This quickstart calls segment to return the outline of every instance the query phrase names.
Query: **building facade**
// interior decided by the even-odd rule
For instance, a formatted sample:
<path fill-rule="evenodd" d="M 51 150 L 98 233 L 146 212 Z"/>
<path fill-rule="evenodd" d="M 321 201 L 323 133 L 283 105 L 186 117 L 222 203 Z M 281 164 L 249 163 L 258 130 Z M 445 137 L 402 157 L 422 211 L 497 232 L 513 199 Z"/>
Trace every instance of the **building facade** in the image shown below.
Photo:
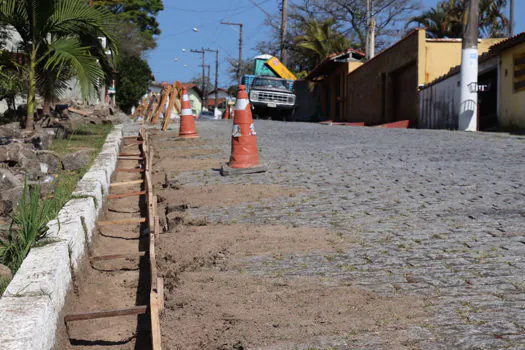
<path fill-rule="evenodd" d="M 478 84 L 479 88 L 478 99 L 478 130 L 525 130 L 525 32 L 516 36 L 500 42 L 492 46 L 489 51 L 479 58 L 479 65 Z M 419 93 L 419 127 L 435 129 L 458 129 L 460 82 L 460 66 L 456 66 L 447 74 L 423 86 Z"/>
<path fill-rule="evenodd" d="M 353 122 L 365 122 L 368 126 L 405 120 L 410 120 L 410 127 L 417 127 L 419 119 L 419 86 L 426 84 L 445 74 L 453 67 L 461 63 L 461 39 L 427 39 L 425 29 L 415 29 L 404 38 L 347 75 L 346 82 L 347 99 L 345 113 L 342 121 Z M 478 50 L 480 54 L 487 52 L 490 47 L 503 39 L 484 39 L 479 42 Z"/>

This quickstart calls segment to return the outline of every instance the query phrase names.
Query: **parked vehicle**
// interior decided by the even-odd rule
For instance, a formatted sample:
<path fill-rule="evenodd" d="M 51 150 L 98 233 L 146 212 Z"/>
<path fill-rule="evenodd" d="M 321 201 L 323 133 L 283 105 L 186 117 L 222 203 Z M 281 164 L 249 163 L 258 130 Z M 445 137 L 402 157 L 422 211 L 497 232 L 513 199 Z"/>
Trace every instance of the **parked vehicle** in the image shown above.
<path fill-rule="evenodd" d="M 293 84 L 295 77 L 277 58 L 269 55 L 262 55 L 255 58 L 254 70 L 253 75 L 244 75 L 242 84 L 246 85 L 255 118 L 282 120 L 291 120 L 296 106 L 296 97 L 293 91 Z"/>

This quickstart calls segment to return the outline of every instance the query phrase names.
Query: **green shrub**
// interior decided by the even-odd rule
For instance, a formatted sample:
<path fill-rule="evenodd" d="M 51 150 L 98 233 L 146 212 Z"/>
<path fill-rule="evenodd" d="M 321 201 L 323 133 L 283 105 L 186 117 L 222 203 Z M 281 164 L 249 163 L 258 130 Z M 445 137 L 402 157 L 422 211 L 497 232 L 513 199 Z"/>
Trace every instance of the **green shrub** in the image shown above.
<path fill-rule="evenodd" d="M 49 200 L 40 198 L 41 191 L 39 186 L 29 186 L 25 183 L 19 205 L 14 213 L 9 231 L 8 237 L 6 241 L 0 239 L 0 263 L 10 268 L 14 275 L 18 269 L 34 244 L 45 237 L 48 231 L 47 222 L 51 219 L 54 214 Z"/>

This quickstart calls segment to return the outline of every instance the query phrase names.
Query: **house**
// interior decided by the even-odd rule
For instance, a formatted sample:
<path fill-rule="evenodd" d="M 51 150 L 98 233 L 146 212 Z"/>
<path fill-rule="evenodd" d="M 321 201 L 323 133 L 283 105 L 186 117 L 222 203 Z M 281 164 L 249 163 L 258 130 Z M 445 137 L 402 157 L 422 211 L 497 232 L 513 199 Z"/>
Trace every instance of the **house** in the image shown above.
<path fill-rule="evenodd" d="M 327 111 L 334 121 L 363 122 L 369 125 L 374 125 L 409 119 L 411 127 L 417 127 L 419 117 L 418 87 L 428 83 L 445 74 L 452 68 L 461 62 L 462 39 L 435 39 L 427 38 L 425 29 L 414 29 L 405 37 L 362 65 L 356 64 L 354 69 L 350 69 L 346 77 L 345 86 L 338 84 L 330 92 L 324 91 L 324 95 L 341 102 L 336 105 L 337 111 Z M 478 48 L 480 54 L 487 52 L 491 46 L 504 39 L 481 39 Z M 337 76 L 335 71 L 342 68 L 336 65 L 327 68 L 326 77 Z"/>
<path fill-rule="evenodd" d="M 346 114 L 346 102 L 347 90 L 346 78 L 349 73 L 362 65 L 361 60 L 364 58 L 365 54 L 357 50 L 349 48 L 345 51 L 330 55 L 318 64 L 307 76 L 306 80 L 317 82 L 321 92 L 320 99 L 320 113 L 323 119 L 338 120 L 342 120 Z M 303 87 L 307 87 L 307 85 L 299 83 L 296 90 L 300 90 L 298 94 L 299 101 L 299 95 L 309 95 L 307 90 L 303 89 L 297 89 L 299 86 Z M 298 106 L 302 105 L 298 101 Z"/>
<path fill-rule="evenodd" d="M 186 83 L 188 84 L 182 84 L 183 88 L 185 88 L 188 92 L 189 97 L 193 115 L 198 115 L 201 113 L 203 105 L 203 95 L 202 90 L 198 88 L 196 84 L 190 83 Z"/>
<path fill-rule="evenodd" d="M 488 52 L 479 57 L 478 85 L 480 90 L 478 96 L 478 130 L 518 129 L 525 130 L 525 32 L 491 46 Z M 460 85 L 460 66 L 458 65 L 441 77 L 421 87 L 419 95 L 419 126 L 423 128 L 442 129 L 458 129 Z"/>
<path fill-rule="evenodd" d="M 220 88 L 217 89 L 218 108 L 223 109 L 225 108 L 225 103 L 227 100 L 231 98 L 229 95 L 227 90 Z M 215 99 L 216 91 L 214 90 L 207 95 L 207 103 L 208 109 L 214 109 L 215 107 Z"/>

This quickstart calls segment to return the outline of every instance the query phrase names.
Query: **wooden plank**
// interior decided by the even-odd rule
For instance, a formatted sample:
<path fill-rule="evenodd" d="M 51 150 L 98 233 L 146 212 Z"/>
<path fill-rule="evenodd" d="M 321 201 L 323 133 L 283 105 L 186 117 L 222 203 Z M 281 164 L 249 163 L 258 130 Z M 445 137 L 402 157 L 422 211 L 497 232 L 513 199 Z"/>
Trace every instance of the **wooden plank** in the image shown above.
<path fill-rule="evenodd" d="M 119 153 L 118 157 L 119 156 L 142 156 L 142 154 L 140 153 Z"/>
<path fill-rule="evenodd" d="M 118 182 L 110 184 L 110 187 L 117 187 L 130 185 L 137 184 L 141 184 L 145 181 L 143 180 L 134 180 L 130 181 Z"/>
<path fill-rule="evenodd" d="M 81 115 L 85 117 L 89 116 L 91 114 L 88 112 L 84 111 L 72 108 L 73 107 L 69 107 L 68 110 L 70 112 L 75 113 Z"/>
<path fill-rule="evenodd" d="M 124 219 L 118 219 L 112 220 L 100 221 L 98 222 L 98 226 L 118 225 L 132 224 L 137 223 L 141 223 L 146 222 L 146 218 L 128 218 Z"/>
<path fill-rule="evenodd" d="M 123 254 L 117 254 L 101 256 L 95 256 L 90 258 L 91 261 L 104 261 L 109 260 L 122 259 L 130 257 L 140 257 L 145 256 L 146 252 L 142 251 L 142 252 L 129 253 Z"/>
<path fill-rule="evenodd" d="M 128 140 L 129 140 L 133 139 L 138 140 L 140 139 L 140 135 L 136 135 L 138 136 L 124 136 L 123 139 Z"/>
<path fill-rule="evenodd" d="M 159 306 L 157 293 L 151 292 L 150 295 L 150 317 L 151 321 L 152 343 L 152 350 L 161 350 L 161 332 L 160 327 Z"/>
<path fill-rule="evenodd" d="M 144 169 L 140 168 L 118 168 L 114 171 L 118 172 L 133 173 L 141 173 L 145 171 Z"/>
<path fill-rule="evenodd" d="M 123 316 L 143 314 L 147 312 L 149 306 L 145 305 L 141 305 L 130 308 L 91 312 L 70 314 L 64 316 L 64 322 L 71 322 L 76 321 L 97 319 L 104 318 Z"/>
<path fill-rule="evenodd" d="M 143 195 L 147 192 L 145 191 L 137 191 L 135 192 L 119 194 L 115 194 L 109 195 L 108 194 L 107 199 L 120 199 L 128 197 L 139 196 Z"/>
<path fill-rule="evenodd" d="M 118 156 L 118 160 L 142 160 L 145 159 L 141 156 Z"/>
<path fill-rule="evenodd" d="M 164 308 L 164 279 L 160 277 L 158 277 L 157 286 L 158 291 L 157 293 L 158 299 L 159 311 L 162 311 Z"/>

